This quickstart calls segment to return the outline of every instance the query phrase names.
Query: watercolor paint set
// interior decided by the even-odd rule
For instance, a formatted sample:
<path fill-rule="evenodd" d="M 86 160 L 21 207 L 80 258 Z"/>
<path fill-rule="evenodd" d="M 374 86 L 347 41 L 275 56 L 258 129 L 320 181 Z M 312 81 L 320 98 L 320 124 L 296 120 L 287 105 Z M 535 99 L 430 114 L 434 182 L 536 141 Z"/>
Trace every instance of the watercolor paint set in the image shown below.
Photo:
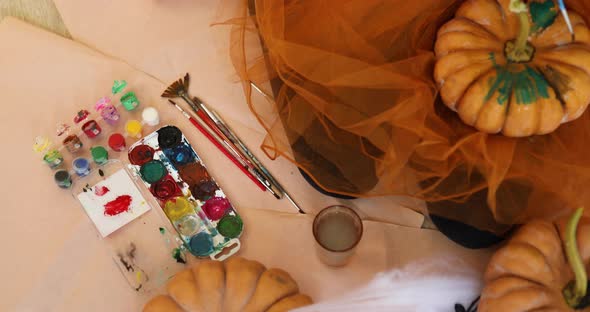
<path fill-rule="evenodd" d="M 97 169 L 91 171 L 83 177 L 74 178 L 73 184 L 71 188 L 72 194 L 80 203 L 88 217 L 94 225 L 101 239 L 111 251 L 111 257 L 131 287 L 137 291 L 145 292 L 160 287 L 171 277 L 183 268 L 186 261 L 182 252 L 182 243 L 153 198 L 126 164 L 118 160 L 108 160 Z"/>
<path fill-rule="evenodd" d="M 211 176 L 203 163 L 180 129 L 174 126 L 166 126 L 145 137 L 131 146 L 128 154 L 132 169 L 159 202 L 161 208 L 183 241 L 186 249 L 195 256 L 203 258 L 209 257 L 215 260 L 223 260 L 236 253 L 241 246 L 239 238 L 243 230 L 243 223 L 240 217 L 223 191 Z"/>

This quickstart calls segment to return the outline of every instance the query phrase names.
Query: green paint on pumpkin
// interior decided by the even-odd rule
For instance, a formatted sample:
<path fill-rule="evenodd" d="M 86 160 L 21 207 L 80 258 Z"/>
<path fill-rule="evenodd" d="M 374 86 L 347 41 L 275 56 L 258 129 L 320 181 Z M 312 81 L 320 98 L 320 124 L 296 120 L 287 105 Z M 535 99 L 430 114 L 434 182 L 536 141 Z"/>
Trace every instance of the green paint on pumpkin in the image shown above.
<path fill-rule="evenodd" d="M 543 2 L 532 1 L 529 6 L 531 18 L 534 24 L 532 30 L 534 32 L 544 29 L 552 25 L 558 15 L 558 9 L 555 4 L 552 0 L 547 0 Z"/>
<path fill-rule="evenodd" d="M 549 99 L 549 91 L 548 93 L 549 84 L 542 74 L 530 67 L 525 65 L 523 70 L 515 72 L 509 69 L 510 64 L 502 66 L 497 64 L 493 53 L 490 53 L 490 58 L 496 70 L 496 77 L 492 77 L 488 82 L 490 86 L 489 90 L 484 99 L 485 102 L 489 101 L 496 92 L 500 93 L 496 102 L 500 105 L 504 105 L 510 98 L 513 92 L 515 95 L 517 104 L 532 104 L 542 98 Z"/>

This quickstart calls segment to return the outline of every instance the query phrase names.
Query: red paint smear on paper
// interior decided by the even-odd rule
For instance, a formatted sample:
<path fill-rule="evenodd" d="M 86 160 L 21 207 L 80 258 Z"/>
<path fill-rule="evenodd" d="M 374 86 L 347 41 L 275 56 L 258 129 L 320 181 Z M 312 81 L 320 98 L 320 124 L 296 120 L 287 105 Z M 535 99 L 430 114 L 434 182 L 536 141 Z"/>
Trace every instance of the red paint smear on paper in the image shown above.
<path fill-rule="evenodd" d="M 116 199 L 105 204 L 104 207 L 105 209 L 104 214 L 110 216 L 114 216 L 119 214 L 125 212 L 129 211 L 131 202 L 132 202 L 132 197 L 128 195 L 121 195 L 116 198 Z"/>
<path fill-rule="evenodd" d="M 104 186 L 97 186 L 99 187 L 95 187 L 95 195 L 99 196 L 103 196 L 111 190 Z"/>

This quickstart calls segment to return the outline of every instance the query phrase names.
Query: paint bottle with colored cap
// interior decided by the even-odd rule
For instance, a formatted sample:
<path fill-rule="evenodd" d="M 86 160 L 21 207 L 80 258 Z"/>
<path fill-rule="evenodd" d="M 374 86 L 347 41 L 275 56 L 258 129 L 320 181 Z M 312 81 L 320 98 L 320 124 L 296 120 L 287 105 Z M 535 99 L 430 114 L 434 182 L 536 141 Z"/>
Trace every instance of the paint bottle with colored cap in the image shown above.
<path fill-rule="evenodd" d="M 111 149 L 118 152 L 125 151 L 126 147 L 125 137 L 119 133 L 114 133 L 109 137 L 108 142 L 108 144 Z"/>
<path fill-rule="evenodd" d="M 90 172 L 90 163 L 87 159 L 82 157 L 77 157 L 79 158 L 74 159 L 72 163 L 73 167 L 74 170 L 77 175 L 81 177 L 87 176 Z"/>
<path fill-rule="evenodd" d="M 67 189 L 71 187 L 72 185 L 72 180 L 71 176 L 68 171 L 61 169 L 56 171 L 54 175 L 54 179 L 59 188 Z"/>
<path fill-rule="evenodd" d="M 111 102 L 110 98 L 106 97 L 102 97 L 95 105 L 95 110 L 100 113 L 101 117 L 110 125 L 116 124 L 120 119 L 120 115 L 115 106 Z"/>
<path fill-rule="evenodd" d="M 61 153 L 56 149 L 52 147 L 52 142 L 46 137 L 38 136 L 35 140 L 33 147 L 34 151 L 42 155 L 44 161 L 51 169 L 55 169 L 59 167 L 63 163 L 64 159 Z"/>
<path fill-rule="evenodd" d="M 100 146 L 96 146 L 89 149 L 91 150 L 91 154 L 93 159 L 96 164 L 101 165 L 107 162 L 108 160 L 108 152 L 104 147 Z"/>
<path fill-rule="evenodd" d="M 152 107 L 148 107 L 143 110 L 142 115 L 142 119 L 143 123 L 149 126 L 156 126 L 160 123 L 160 119 L 158 111 L 154 108 Z"/>
<path fill-rule="evenodd" d="M 85 123 L 82 127 L 83 132 L 89 137 L 87 138 L 94 138 L 99 135 L 102 131 L 101 127 L 98 124 L 95 120 L 90 120 Z"/>
<path fill-rule="evenodd" d="M 73 134 L 72 134 L 68 136 L 63 140 L 63 143 L 66 149 L 71 153 L 76 153 L 82 149 L 83 145 L 80 139 L 77 135 Z"/>
<path fill-rule="evenodd" d="M 129 137 L 136 138 L 141 138 L 142 134 L 142 125 L 140 121 L 136 120 L 130 120 L 126 123 L 125 128 L 125 132 Z"/>

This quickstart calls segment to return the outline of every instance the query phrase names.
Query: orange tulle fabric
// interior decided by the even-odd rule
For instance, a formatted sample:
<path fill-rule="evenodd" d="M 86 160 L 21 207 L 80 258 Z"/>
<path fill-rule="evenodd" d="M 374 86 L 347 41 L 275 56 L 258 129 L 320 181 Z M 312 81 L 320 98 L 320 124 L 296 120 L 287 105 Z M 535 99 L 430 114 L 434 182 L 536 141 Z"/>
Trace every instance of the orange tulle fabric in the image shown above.
<path fill-rule="evenodd" d="M 552 134 L 518 139 L 482 133 L 466 125 L 440 101 L 432 76 L 435 59 L 433 48 L 438 28 L 452 18 L 462 1 L 450 0 L 251 0 L 230 8 L 225 5 L 220 16 L 221 24 L 231 25 L 231 58 L 244 87 L 248 104 L 268 133 L 262 147 L 270 158 L 286 157 L 307 173 L 324 189 L 331 192 L 359 197 L 391 195 L 407 195 L 427 200 L 431 212 L 487 229 L 503 231 L 496 223 L 509 224 L 520 223 L 534 217 L 550 218 L 560 216 L 581 205 L 590 206 L 590 192 L 585 191 L 590 184 L 590 110 L 577 120 L 563 125 Z M 590 19 L 590 0 L 566 1 L 567 7 Z"/>

